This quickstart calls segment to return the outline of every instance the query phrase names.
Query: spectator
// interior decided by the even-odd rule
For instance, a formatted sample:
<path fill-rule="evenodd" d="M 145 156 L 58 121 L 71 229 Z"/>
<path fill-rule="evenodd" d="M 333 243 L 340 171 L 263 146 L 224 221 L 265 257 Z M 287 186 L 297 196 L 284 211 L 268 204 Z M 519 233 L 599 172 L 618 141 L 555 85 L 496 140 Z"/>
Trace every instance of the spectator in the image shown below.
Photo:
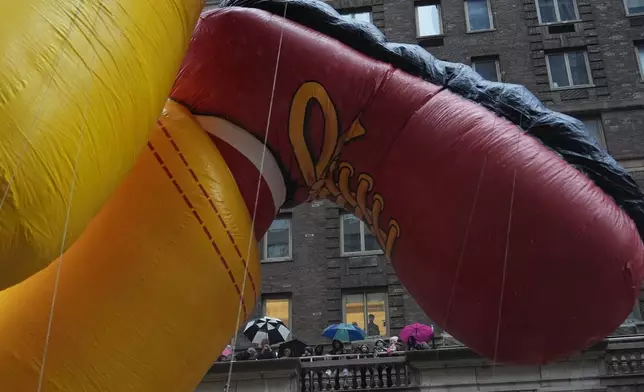
<path fill-rule="evenodd" d="M 375 316 L 373 314 L 369 314 L 368 317 L 369 321 L 367 327 L 367 332 L 368 336 L 380 336 L 380 332 L 379 327 L 374 321 L 375 320 Z"/>
<path fill-rule="evenodd" d="M 376 356 L 386 354 L 387 349 L 386 349 L 384 340 L 380 339 L 378 339 L 375 343 L 374 353 Z"/>
<path fill-rule="evenodd" d="M 388 355 L 389 354 L 392 354 L 398 351 L 399 351 L 398 342 L 399 338 L 395 336 L 394 336 L 390 338 L 390 344 L 386 351 Z"/>
<path fill-rule="evenodd" d="M 335 338 L 332 342 L 332 348 L 329 352 L 330 355 L 340 355 L 344 353 L 344 344 L 340 341 L 336 339 Z"/>
<path fill-rule="evenodd" d="M 263 339 L 261 346 L 261 350 L 258 356 L 258 359 L 273 359 L 277 357 L 270 347 L 269 342 L 266 338 L 264 341 Z"/>

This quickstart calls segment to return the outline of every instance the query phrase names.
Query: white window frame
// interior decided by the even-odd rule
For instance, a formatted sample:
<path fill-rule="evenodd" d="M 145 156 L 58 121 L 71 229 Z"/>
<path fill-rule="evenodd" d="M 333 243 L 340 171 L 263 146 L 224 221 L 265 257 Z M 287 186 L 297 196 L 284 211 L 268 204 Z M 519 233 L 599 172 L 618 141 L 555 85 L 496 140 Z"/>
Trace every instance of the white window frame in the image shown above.
<path fill-rule="evenodd" d="M 340 213 L 340 246 L 341 256 L 349 256 L 372 255 L 379 255 L 384 253 L 382 249 L 374 250 L 365 250 L 365 231 L 369 233 L 369 229 L 361 219 L 359 219 L 360 223 L 360 228 L 361 250 L 359 251 L 345 252 L 344 247 L 344 215 L 354 215 L 344 212 Z"/>
<path fill-rule="evenodd" d="M 266 258 L 268 245 L 266 239 L 267 239 L 268 231 L 264 236 L 260 242 L 259 246 L 260 248 L 260 261 L 263 263 L 278 262 L 285 261 L 289 261 L 293 260 L 293 244 L 292 221 L 292 217 L 289 215 L 278 215 L 274 220 L 287 220 L 289 229 L 289 256 L 285 257 L 280 257 Z"/>
<path fill-rule="evenodd" d="M 559 52 L 546 54 L 546 65 L 548 74 L 549 82 L 551 90 L 561 90 L 583 88 L 593 87 L 594 85 L 590 64 L 588 56 L 588 52 L 584 49 L 585 50 L 572 50 L 563 52 Z M 571 71 L 568 55 L 571 52 L 577 52 L 582 51 L 584 55 L 584 58 L 588 76 L 589 82 L 588 84 L 578 85 L 573 85 L 561 87 L 555 87 L 552 78 L 552 73 L 550 67 L 549 57 L 552 55 L 564 54 L 564 61 L 568 78 L 571 83 L 573 82 Z"/>
<path fill-rule="evenodd" d="M 476 63 L 477 61 L 482 62 L 489 62 L 494 61 L 495 63 L 498 82 L 502 82 L 499 58 L 491 57 L 489 58 L 476 58 L 472 60 L 472 68 L 476 73 Z"/>
<path fill-rule="evenodd" d="M 635 50 L 636 62 L 637 62 L 639 74 L 640 74 L 640 78 L 643 82 L 644 80 L 644 63 L 641 61 L 640 56 L 640 51 L 644 52 L 644 42 L 637 42 L 634 44 Z"/>
<path fill-rule="evenodd" d="M 425 3 L 421 2 L 414 5 L 415 22 L 416 32 L 416 37 L 419 38 L 440 37 L 444 35 L 444 31 L 442 19 L 442 6 L 439 0 L 436 2 L 431 2 Z M 426 6 L 436 6 L 438 10 L 439 18 L 439 33 L 434 35 L 420 35 L 420 25 L 418 11 L 419 7 L 423 7 Z"/>
<path fill-rule="evenodd" d="M 552 22 L 543 22 L 540 11 L 539 0 L 535 0 L 535 3 L 537 11 L 539 23 L 541 25 L 550 25 L 561 24 L 574 23 L 580 21 L 580 17 L 577 2 L 576 0 L 573 0 L 573 4 L 575 13 L 575 19 L 566 21 L 561 21 L 561 18 L 559 8 L 559 0 L 553 0 L 555 7 L 555 13 L 557 21 Z"/>
<path fill-rule="evenodd" d="M 371 290 L 366 291 L 348 292 L 342 293 L 342 322 L 346 323 L 347 319 L 346 318 L 346 297 L 354 295 L 363 295 L 363 308 L 365 316 L 365 333 L 367 333 L 368 314 L 369 315 L 367 303 L 367 296 L 370 294 L 384 294 L 385 298 L 385 323 L 384 327 L 385 331 L 380 331 L 382 337 L 389 336 L 390 321 L 389 312 L 389 295 L 387 291 Z"/>
<path fill-rule="evenodd" d="M 271 317 L 266 314 L 266 306 L 267 302 L 272 300 L 275 301 L 288 301 L 288 316 L 289 318 L 287 326 L 291 332 L 291 336 L 293 332 L 292 306 L 292 297 L 290 296 L 269 295 L 262 298 L 262 317 Z"/>
<path fill-rule="evenodd" d="M 353 12 L 344 12 L 346 11 L 341 12 L 341 15 L 344 16 L 350 16 L 350 19 L 356 21 L 355 15 L 358 14 L 362 14 L 367 13 L 369 16 L 369 23 L 372 23 L 373 25 L 373 15 L 372 11 L 357 11 L 357 10 Z"/>
<path fill-rule="evenodd" d="M 468 8 L 468 4 L 469 0 L 464 0 L 464 5 L 466 20 L 466 28 L 468 33 L 475 33 L 491 31 L 495 30 L 495 26 L 492 12 L 491 7 L 491 0 L 485 0 L 487 5 L 488 15 L 490 26 L 488 29 L 474 30 L 471 29 L 470 18 Z"/>
<path fill-rule="evenodd" d="M 630 13 L 628 4 L 628 0 L 623 0 L 625 11 L 626 16 L 635 16 L 644 15 L 644 12 L 632 13 Z"/>

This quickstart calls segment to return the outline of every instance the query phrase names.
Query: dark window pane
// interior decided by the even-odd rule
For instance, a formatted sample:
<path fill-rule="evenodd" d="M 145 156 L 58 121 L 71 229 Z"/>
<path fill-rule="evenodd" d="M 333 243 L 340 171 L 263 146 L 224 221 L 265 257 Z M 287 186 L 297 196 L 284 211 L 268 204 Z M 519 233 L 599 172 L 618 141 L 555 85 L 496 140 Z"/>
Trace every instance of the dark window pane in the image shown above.
<path fill-rule="evenodd" d="M 364 237 L 365 247 L 364 251 L 372 251 L 381 250 L 381 248 L 375 236 L 370 232 L 368 227 L 366 226 L 365 225 L 364 231 L 365 239 Z"/>
<path fill-rule="evenodd" d="M 474 67 L 475 71 L 485 79 L 491 81 L 498 82 L 497 64 L 495 60 L 487 60 L 485 61 L 474 61 Z"/>
<path fill-rule="evenodd" d="M 362 250 L 361 248 L 360 227 L 361 222 L 353 215 L 349 214 L 345 214 L 342 216 L 343 234 L 343 250 L 345 253 L 354 252 L 358 252 Z"/>
<path fill-rule="evenodd" d="M 549 23 L 556 22 L 557 20 L 555 8 L 554 0 L 538 0 L 540 14 L 542 23 Z"/>
<path fill-rule="evenodd" d="M 548 61 L 550 70 L 550 74 L 553 85 L 553 87 L 566 87 L 570 85 L 570 83 L 566 69 L 564 54 L 554 54 L 548 56 Z"/>
<path fill-rule="evenodd" d="M 627 0 L 628 10 L 628 14 L 633 14 L 644 13 L 644 0 Z"/>
<path fill-rule="evenodd" d="M 586 61 L 584 52 L 568 52 L 568 58 L 572 79 L 572 85 L 586 85 L 590 83 Z"/>
<path fill-rule="evenodd" d="M 558 0 L 558 4 L 560 17 L 560 21 L 569 21 L 577 19 L 576 16 L 575 9 L 574 0 Z"/>
<path fill-rule="evenodd" d="M 488 0 L 467 0 L 467 7 L 470 31 L 486 30 L 491 28 L 490 17 L 488 10 Z"/>
<path fill-rule="evenodd" d="M 276 219 L 271 225 L 266 235 L 266 241 L 267 245 L 266 254 L 266 258 L 285 258 L 290 257 L 290 220 L 286 219 Z"/>

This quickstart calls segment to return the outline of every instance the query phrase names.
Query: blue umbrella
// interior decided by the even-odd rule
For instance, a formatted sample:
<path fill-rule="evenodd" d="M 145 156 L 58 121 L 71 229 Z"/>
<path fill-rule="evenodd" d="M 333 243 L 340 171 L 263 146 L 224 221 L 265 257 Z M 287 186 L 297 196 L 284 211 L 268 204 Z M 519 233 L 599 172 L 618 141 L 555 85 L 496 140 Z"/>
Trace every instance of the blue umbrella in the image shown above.
<path fill-rule="evenodd" d="M 364 340 L 366 336 L 365 331 L 358 327 L 351 324 L 343 323 L 328 326 L 321 335 L 331 339 L 336 339 L 343 342 L 348 342 L 360 340 Z"/>

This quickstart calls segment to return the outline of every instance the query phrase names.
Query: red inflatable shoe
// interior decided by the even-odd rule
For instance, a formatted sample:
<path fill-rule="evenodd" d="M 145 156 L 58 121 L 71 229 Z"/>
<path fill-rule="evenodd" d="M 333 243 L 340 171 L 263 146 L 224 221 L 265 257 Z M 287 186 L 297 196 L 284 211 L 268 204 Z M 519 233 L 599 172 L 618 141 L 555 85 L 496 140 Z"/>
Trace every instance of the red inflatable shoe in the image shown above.
<path fill-rule="evenodd" d="M 256 234 L 260 237 L 284 202 L 295 204 L 318 198 L 329 198 L 364 220 L 376 236 L 402 282 L 427 314 L 438 324 L 474 350 L 500 362 L 538 364 L 569 355 L 605 337 L 631 312 L 642 277 L 642 242 L 632 219 L 595 183 L 533 137 L 482 106 L 355 51 L 336 40 L 264 11 L 229 7 L 204 16 L 198 26 L 171 97 L 191 109 L 223 153 L 252 213 L 256 215 Z M 263 174 L 257 208 L 255 201 L 260 168 Z M 262 160 L 265 134 L 268 152 Z"/>

